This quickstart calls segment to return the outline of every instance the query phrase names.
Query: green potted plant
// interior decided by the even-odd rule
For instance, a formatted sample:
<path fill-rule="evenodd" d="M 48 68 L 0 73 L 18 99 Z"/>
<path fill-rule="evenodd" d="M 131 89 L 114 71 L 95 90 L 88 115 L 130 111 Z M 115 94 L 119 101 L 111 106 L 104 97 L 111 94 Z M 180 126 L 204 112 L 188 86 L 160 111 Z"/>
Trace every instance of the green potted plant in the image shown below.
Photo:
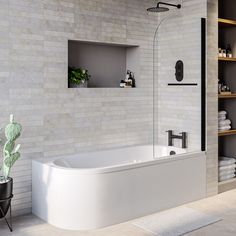
<path fill-rule="evenodd" d="M 79 68 L 70 67 L 69 66 L 68 71 L 69 87 L 72 88 L 86 88 L 88 85 L 88 81 L 90 77 L 87 70 Z"/>
<path fill-rule="evenodd" d="M 20 148 L 20 144 L 16 145 L 15 147 L 15 142 L 18 137 L 20 136 L 22 128 L 20 124 L 14 122 L 14 116 L 10 114 L 10 122 L 5 128 L 5 132 L 6 140 L 5 144 L 3 148 L 3 161 L 2 168 L 0 167 L 1 172 L 0 177 L 0 218 L 4 218 L 7 213 L 10 206 L 10 198 L 12 197 L 13 185 L 13 180 L 10 176 L 9 178 L 11 168 L 20 157 L 19 148 Z M 9 199 L 8 201 L 4 201 L 5 199 Z"/>

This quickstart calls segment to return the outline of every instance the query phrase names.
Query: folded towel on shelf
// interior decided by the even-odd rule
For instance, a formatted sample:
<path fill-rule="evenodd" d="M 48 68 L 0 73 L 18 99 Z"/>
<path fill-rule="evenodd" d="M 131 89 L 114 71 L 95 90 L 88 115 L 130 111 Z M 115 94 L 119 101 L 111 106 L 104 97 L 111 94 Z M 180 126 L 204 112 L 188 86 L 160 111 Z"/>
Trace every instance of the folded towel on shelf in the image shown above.
<path fill-rule="evenodd" d="M 231 129 L 231 126 L 229 125 L 227 126 L 218 127 L 218 130 L 221 131 L 226 131 Z"/>
<path fill-rule="evenodd" d="M 225 181 L 231 179 L 235 178 L 235 174 L 230 174 L 232 175 L 219 176 L 219 182 Z"/>
<path fill-rule="evenodd" d="M 226 115 L 228 113 L 226 111 L 222 110 L 223 111 L 219 111 L 218 114 L 219 115 Z"/>
<path fill-rule="evenodd" d="M 234 158 L 224 157 L 220 157 L 219 164 L 220 168 L 222 166 L 226 166 L 234 164 L 236 161 L 236 159 Z"/>
<path fill-rule="evenodd" d="M 231 120 L 227 119 L 225 120 L 219 120 L 219 126 L 227 126 L 231 124 Z"/>
<path fill-rule="evenodd" d="M 219 171 L 230 170 L 234 170 L 236 168 L 236 164 L 232 164 L 230 165 L 224 166 L 220 166 L 219 169 Z"/>
<path fill-rule="evenodd" d="M 219 118 L 217 119 L 221 120 L 225 120 L 226 119 L 226 115 L 221 115 L 217 117 Z"/>
<path fill-rule="evenodd" d="M 231 170 L 229 171 L 220 171 L 219 173 L 219 177 L 222 177 L 235 174 L 235 170 Z"/>

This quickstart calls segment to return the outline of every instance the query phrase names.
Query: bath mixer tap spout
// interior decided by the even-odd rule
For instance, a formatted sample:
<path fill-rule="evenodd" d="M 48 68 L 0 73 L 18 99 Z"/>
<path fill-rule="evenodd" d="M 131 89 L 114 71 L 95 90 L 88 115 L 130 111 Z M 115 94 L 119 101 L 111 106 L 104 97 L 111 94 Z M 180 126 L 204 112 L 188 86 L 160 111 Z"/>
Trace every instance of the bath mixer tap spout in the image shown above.
<path fill-rule="evenodd" d="M 187 148 L 187 132 L 181 132 L 180 135 L 177 135 L 173 134 L 173 130 L 169 130 L 165 132 L 169 133 L 168 134 L 168 146 L 173 146 L 173 140 L 176 139 L 181 139 L 182 141 L 182 148 Z"/>

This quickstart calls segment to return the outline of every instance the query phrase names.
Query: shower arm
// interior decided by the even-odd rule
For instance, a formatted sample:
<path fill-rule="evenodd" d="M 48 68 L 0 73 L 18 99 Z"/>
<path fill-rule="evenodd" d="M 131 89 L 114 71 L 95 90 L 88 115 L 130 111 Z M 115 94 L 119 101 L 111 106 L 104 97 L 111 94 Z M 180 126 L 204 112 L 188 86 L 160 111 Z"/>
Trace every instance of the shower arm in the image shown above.
<path fill-rule="evenodd" d="M 179 4 L 177 5 L 163 2 L 158 2 L 157 6 L 159 9 L 160 5 L 163 5 L 175 7 L 179 9 L 181 8 L 181 5 Z"/>

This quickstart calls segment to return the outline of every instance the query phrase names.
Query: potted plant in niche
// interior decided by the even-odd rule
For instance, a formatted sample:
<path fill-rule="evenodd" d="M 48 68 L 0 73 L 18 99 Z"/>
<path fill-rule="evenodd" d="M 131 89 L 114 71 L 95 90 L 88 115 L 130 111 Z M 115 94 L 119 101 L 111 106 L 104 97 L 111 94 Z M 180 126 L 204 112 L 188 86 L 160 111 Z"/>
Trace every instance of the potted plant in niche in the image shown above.
<path fill-rule="evenodd" d="M 5 144 L 3 148 L 3 160 L 2 167 L 0 166 L 1 173 L 0 174 L 0 219 L 6 216 L 7 213 L 9 209 L 11 201 L 13 188 L 13 180 L 10 176 L 9 178 L 10 172 L 12 167 L 15 163 L 20 157 L 19 148 L 20 148 L 20 144 L 18 144 L 15 148 L 15 143 L 16 139 L 20 136 L 22 128 L 22 126 L 14 121 L 14 116 L 10 114 L 10 122 L 5 128 L 5 134 L 6 140 Z M 11 231 L 11 226 L 8 225 Z"/>
<path fill-rule="evenodd" d="M 87 70 L 79 68 L 70 67 L 69 66 L 68 71 L 69 87 L 72 88 L 87 88 L 90 75 L 89 75 Z"/>

